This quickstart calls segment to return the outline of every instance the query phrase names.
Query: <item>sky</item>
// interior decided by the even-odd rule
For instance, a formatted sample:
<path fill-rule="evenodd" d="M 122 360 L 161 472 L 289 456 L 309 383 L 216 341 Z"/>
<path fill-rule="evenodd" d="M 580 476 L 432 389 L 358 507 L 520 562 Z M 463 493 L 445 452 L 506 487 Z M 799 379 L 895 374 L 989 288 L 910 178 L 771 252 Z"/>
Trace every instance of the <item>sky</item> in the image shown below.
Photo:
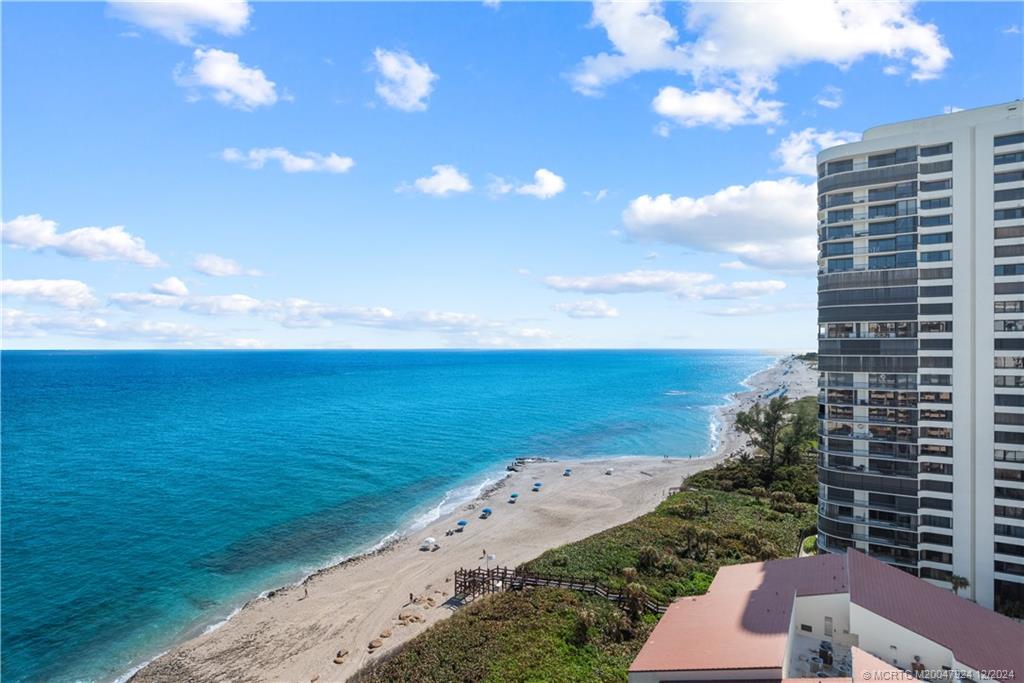
<path fill-rule="evenodd" d="M 2 3 L 2 94 L 3 344 L 7 349 L 258 348 L 708 348 L 811 349 L 816 345 L 814 156 L 821 148 L 854 140 L 874 125 L 1022 98 L 1022 6 L 1018 3 L 811 2 L 662 4 L 645 2 L 271 3 L 270 2 Z"/>

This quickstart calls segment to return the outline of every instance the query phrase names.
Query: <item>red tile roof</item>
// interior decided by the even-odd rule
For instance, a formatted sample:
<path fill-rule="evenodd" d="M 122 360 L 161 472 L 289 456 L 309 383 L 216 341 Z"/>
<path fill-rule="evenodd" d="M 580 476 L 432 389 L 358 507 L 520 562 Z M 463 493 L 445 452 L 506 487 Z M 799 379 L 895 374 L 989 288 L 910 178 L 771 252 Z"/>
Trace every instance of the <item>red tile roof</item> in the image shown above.
<path fill-rule="evenodd" d="M 653 671 L 762 670 L 781 679 L 786 650 L 793 600 L 797 596 L 849 593 L 852 602 L 950 649 L 958 661 L 975 669 L 1010 669 L 1024 676 L 1024 626 L 851 549 L 847 555 L 827 555 L 721 567 L 705 596 L 678 599 L 669 608 L 630 667 L 630 672 Z"/>
<path fill-rule="evenodd" d="M 810 557 L 721 567 L 705 596 L 681 598 L 670 606 L 630 667 L 630 671 L 714 670 L 729 669 L 770 669 L 781 678 L 794 595 L 828 594 L 847 591 L 844 557 L 837 555 Z"/>
<path fill-rule="evenodd" d="M 978 670 L 1014 670 L 1017 676 L 1024 676 L 1024 625 L 899 570 L 856 551 L 850 551 L 847 555 L 851 602 L 942 645 L 952 651 L 957 661 Z"/>

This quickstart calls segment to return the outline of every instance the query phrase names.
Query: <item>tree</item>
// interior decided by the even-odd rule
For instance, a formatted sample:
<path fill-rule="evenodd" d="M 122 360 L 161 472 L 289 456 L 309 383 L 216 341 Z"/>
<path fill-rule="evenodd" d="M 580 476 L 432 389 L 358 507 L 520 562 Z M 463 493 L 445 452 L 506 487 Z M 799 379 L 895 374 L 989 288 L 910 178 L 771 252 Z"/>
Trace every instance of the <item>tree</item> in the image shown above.
<path fill-rule="evenodd" d="M 950 581 L 953 592 L 957 595 L 959 594 L 959 590 L 968 588 L 970 584 L 967 578 L 957 575 L 952 575 Z"/>
<path fill-rule="evenodd" d="M 779 451 L 782 434 L 790 419 L 789 406 L 790 400 L 782 396 L 773 398 L 766 404 L 757 403 L 748 411 L 739 411 L 736 416 L 736 429 L 748 435 L 751 444 L 765 455 L 765 466 L 762 472 L 762 478 L 769 487 L 774 477 L 776 455 Z"/>
<path fill-rule="evenodd" d="M 794 404 L 795 408 L 792 420 L 783 428 L 780 441 L 780 453 L 782 464 L 791 465 L 797 464 L 803 454 L 814 448 L 817 438 L 817 417 L 812 405 L 806 403 L 798 402 Z"/>

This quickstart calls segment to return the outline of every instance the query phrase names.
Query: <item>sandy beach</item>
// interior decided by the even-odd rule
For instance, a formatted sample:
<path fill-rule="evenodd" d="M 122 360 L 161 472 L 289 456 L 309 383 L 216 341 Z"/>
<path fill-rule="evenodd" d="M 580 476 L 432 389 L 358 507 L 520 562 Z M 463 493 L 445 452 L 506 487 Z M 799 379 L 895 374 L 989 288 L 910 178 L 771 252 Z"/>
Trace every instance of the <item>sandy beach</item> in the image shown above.
<path fill-rule="evenodd" d="M 282 588 L 251 602 L 220 628 L 185 642 L 140 670 L 132 681 L 343 681 L 363 664 L 416 635 L 451 612 L 452 577 L 456 569 L 484 566 L 486 553 L 496 556 L 491 566 L 515 566 L 549 549 L 625 522 L 651 510 L 689 475 L 710 466 L 743 448 L 746 439 L 731 429 L 736 412 L 747 408 L 760 397 L 785 385 L 791 398 L 816 393 L 816 373 L 800 361 L 785 359 L 748 379 L 749 390 L 738 393 L 718 412 L 719 439 L 713 455 L 688 459 L 628 456 L 606 459 L 565 462 L 532 462 L 510 475 L 476 499 L 407 538 L 397 540 L 380 551 L 320 571 L 298 585 Z M 420 551 L 420 541 L 433 536 L 440 547 L 435 551 Z M 460 518 L 470 521 L 464 532 L 445 535 Z M 488 520 L 478 518 L 483 506 L 494 509 Z M 534 481 L 544 482 L 540 493 L 530 492 Z M 507 502 L 512 491 L 521 494 L 516 504 Z M 376 640 L 382 644 L 371 653 L 367 645 Z M 340 664 L 334 661 L 339 651 L 347 651 Z M 572 477 L 561 476 L 565 467 L 572 467 Z"/>

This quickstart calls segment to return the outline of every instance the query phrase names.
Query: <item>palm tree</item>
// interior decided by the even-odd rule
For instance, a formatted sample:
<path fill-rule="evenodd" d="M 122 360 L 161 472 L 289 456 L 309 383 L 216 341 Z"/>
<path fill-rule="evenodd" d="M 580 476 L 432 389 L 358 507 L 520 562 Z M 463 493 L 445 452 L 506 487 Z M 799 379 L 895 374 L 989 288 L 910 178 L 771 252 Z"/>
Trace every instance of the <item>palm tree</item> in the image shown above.
<path fill-rule="evenodd" d="M 967 578 L 957 575 L 952 575 L 950 581 L 954 594 L 959 595 L 959 590 L 968 588 L 970 584 Z"/>

